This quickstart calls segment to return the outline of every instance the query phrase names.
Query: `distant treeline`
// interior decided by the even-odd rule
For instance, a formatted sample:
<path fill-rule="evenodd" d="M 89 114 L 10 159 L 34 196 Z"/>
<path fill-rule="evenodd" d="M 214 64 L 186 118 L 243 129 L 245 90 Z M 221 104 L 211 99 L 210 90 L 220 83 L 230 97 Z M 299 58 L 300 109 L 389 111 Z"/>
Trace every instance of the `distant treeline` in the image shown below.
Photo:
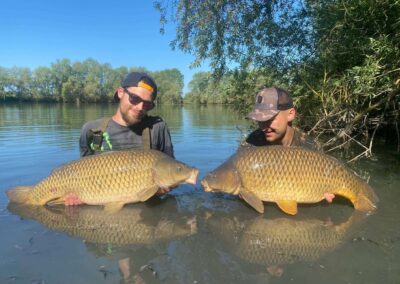
<path fill-rule="evenodd" d="M 21 67 L 7 68 L 0 67 L 0 102 L 13 101 L 63 102 L 111 102 L 116 89 L 120 84 L 124 76 L 131 71 L 143 71 L 152 75 L 159 86 L 157 99 L 157 103 L 171 103 L 178 104 L 182 102 L 182 94 L 184 85 L 183 76 L 178 69 L 169 69 L 155 72 L 151 72 L 141 67 L 121 67 L 113 69 L 109 64 L 101 64 L 93 59 L 88 59 L 82 62 L 76 62 L 72 63 L 69 59 L 58 60 L 49 67 L 39 67 L 33 70 Z"/>

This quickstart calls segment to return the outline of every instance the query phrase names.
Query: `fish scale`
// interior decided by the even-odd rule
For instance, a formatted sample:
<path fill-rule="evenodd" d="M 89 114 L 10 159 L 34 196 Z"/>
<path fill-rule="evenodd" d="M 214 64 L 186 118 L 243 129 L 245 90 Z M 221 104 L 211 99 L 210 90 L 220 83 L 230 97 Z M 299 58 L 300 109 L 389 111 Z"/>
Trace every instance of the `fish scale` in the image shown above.
<path fill-rule="evenodd" d="M 236 158 L 237 168 L 251 169 L 253 164 L 258 164 L 257 171 L 245 170 L 241 175 L 242 185 L 246 188 L 251 188 L 253 192 L 257 191 L 259 196 L 266 201 L 273 201 L 277 199 L 291 199 L 295 198 L 298 202 L 317 202 L 323 199 L 324 192 L 345 186 L 344 180 L 349 180 L 344 167 L 339 167 L 338 160 L 329 159 L 308 150 L 288 148 L 283 152 L 280 148 L 272 147 L 268 152 L 261 148 L 250 148 L 240 152 Z M 272 158 L 272 166 L 264 162 Z M 321 172 L 329 172 L 329 174 L 321 174 Z M 330 168 L 337 169 L 337 171 L 330 170 Z M 300 160 L 297 156 L 301 156 Z"/>
<path fill-rule="evenodd" d="M 297 203 L 316 203 L 326 198 L 327 194 L 340 195 L 350 200 L 356 209 L 363 211 L 371 211 L 375 209 L 378 198 L 370 186 L 336 159 L 320 152 L 298 147 L 271 146 L 259 147 L 241 147 L 241 148 L 223 164 L 209 174 L 203 179 L 202 184 L 206 191 L 220 191 L 235 194 L 239 194 L 252 206 L 259 212 L 263 212 L 263 206 L 261 201 L 276 202 L 281 209 L 290 214 L 297 214 Z"/>
<path fill-rule="evenodd" d="M 194 183 L 198 173 L 197 169 L 188 166 L 159 151 L 151 150 L 137 149 L 133 150 L 109 152 L 99 155 L 86 157 L 69 163 L 56 169 L 46 178 L 33 187 L 19 187 L 9 190 L 7 194 L 10 200 L 14 202 L 43 205 L 54 200 L 61 202 L 65 196 L 72 193 L 78 197 L 81 202 L 95 205 L 111 203 L 120 203 L 118 207 L 131 202 L 143 201 L 152 196 L 161 187 L 175 186 L 184 182 Z"/>
<path fill-rule="evenodd" d="M 129 153 L 120 153 L 114 158 L 115 154 L 107 154 L 100 157 L 95 156 L 89 157 L 80 162 L 73 162 L 64 166 L 62 170 L 56 170 L 53 175 L 39 183 L 32 192 L 33 199 L 38 201 L 48 196 L 48 192 L 55 187 L 64 195 L 70 192 L 74 192 L 81 188 L 85 188 L 85 190 L 79 192 L 81 200 L 89 204 L 91 203 L 96 204 L 101 203 L 110 198 L 117 200 L 131 194 L 131 188 L 139 188 L 139 186 L 146 188 L 154 186 L 150 170 L 154 163 L 157 159 L 157 155 L 153 155 L 143 152 L 137 152 L 134 161 Z M 101 190 L 107 190 L 109 194 L 103 195 L 95 194 Z M 110 167 L 113 163 L 118 164 L 117 170 L 110 170 Z M 115 182 L 112 185 L 111 181 Z"/>

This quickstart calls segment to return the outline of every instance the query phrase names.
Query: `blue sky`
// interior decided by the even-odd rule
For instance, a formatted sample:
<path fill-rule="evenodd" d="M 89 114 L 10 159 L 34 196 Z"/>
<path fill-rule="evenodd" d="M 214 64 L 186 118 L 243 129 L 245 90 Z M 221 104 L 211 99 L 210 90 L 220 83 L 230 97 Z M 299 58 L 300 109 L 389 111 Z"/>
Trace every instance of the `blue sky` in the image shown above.
<path fill-rule="evenodd" d="M 109 63 L 114 68 L 122 66 L 133 67 L 144 67 L 151 71 L 178 68 L 185 77 L 185 91 L 187 91 L 187 85 L 194 73 L 207 70 L 206 66 L 190 70 L 189 66 L 194 57 L 177 50 L 173 51 L 169 44 L 175 34 L 174 26 L 169 24 L 164 35 L 160 35 L 159 13 L 154 9 L 152 0 L 54 0 L 0 0 L 0 66 L 8 68 L 14 66 L 34 69 L 40 66 L 49 66 L 58 59 L 67 58 L 74 62 L 92 58 L 101 63 Z"/>

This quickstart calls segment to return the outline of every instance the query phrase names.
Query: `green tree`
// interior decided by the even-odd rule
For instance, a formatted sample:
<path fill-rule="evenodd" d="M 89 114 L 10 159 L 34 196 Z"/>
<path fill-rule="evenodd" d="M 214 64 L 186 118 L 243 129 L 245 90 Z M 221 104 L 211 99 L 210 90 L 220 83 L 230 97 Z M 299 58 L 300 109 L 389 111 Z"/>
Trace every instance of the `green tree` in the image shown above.
<path fill-rule="evenodd" d="M 85 78 L 87 74 L 87 68 L 83 63 L 79 62 L 75 62 L 72 66 L 69 76 L 67 77 L 67 81 L 62 83 L 62 98 L 64 102 L 80 102 L 84 98 L 85 92 Z"/>
<path fill-rule="evenodd" d="M 298 0 L 279 0 L 275 1 L 253 0 L 186 0 L 172 1 L 163 0 L 155 2 L 155 7 L 160 11 L 162 31 L 166 22 L 171 19 L 177 23 L 176 37 L 172 42 L 172 46 L 195 55 L 193 66 L 198 66 L 206 59 L 210 60 L 210 64 L 216 75 L 220 76 L 233 65 L 240 65 L 242 69 L 248 67 L 273 66 L 278 69 L 284 69 L 300 62 L 312 54 L 314 42 L 312 36 L 313 32 L 310 19 L 302 1 Z"/>
<path fill-rule="evenodd" d="M 113 101 L 113 97 L 114 93 L 117 88 L 121 83 L 124 77 L 128 72 L 128 71 L 127 67 L 118 67 L 120 68 L 112 69 L 106 69 L 106 79 L 104 84 L 104 88 L 109 101 Z"/>
<path fill-rule="evenodd" d="M 9 87 L 10 81 L 10 75 L 8 69 L 1 67 L 0 68 L 0 96 L 5 100 L 9 90 L 8 85 Z"/>
<path fill-rule="evenodd" d="M 184 78 L 181 72 L 178 69 L 174 68 L 172 69 L 168 69 L 160 71 L 154 72 L 152 74 L 157 84 L 158 88 L 157 103 L 178 104 L 182 103 L 182 97 L 184 82 Z"/>
<path fill-rule="evenodd" d="M 155 1 L 156 8 L 161 12 L 161 24 L 165 24 L 169 16 L 177 23 L 176 37 L 172 43 L 173 47 L 192 53 L 196 58 L 193 64 L 197 65 L 206 60 L 210 60 L 214 78 L 222 78 L 221 83 L 213 83 L 214 101 L 232 102 L 242 106 L 248 105 L 250 93 L 254 96 L 254 89 L 261 85 L 276 85 L 288 88 L 300 109 L 300 121 L 321 138 L 326 135 L 330 138 L 324 146 L 330 147 L 346 145 L 350 142 L 361 146 L 363 150 L 360 155 L 371 155 L 374 138 L 377 133 L 389 133 L 388 137 L 396 135 L 400 151 L 399 111 L 400 103 L 400 1 L 396 0 L 371 1 L 365 0 L 292 0 L 288 1 L 232 0 L 201 1 L 197 0 L 178 0 L 176 1 Z"/>
<path fill-rule="evenodd" d="M 188 86 L 189 87 L 189 91 L 185 96 L 185 102 L 194 103 L 201 103 L 203 104 L 207 102 L 205 97 L 204 97 L 208 89 L 211 84 L 211 73 L 209 72 L 199 72 L 194 74 Z"/>
<path fill-rule="evenodd" d="M 9 77 L 13 80 L 10 80 L 8 85 L 7 88 L 18 100 L 25 100 L 31 98 L 32 94 L 31 92 L 32 82 L 32 74 L 29 68 L 22 68 L 14 67 L 9 70 Z"/>
<path fill-rule="evenodd" d="M 67 82 L 70 75 L 71 75 L 72 69 L 71 64 L 69 59 L 63 58 L 65 59 L 57 60 L 55 63 L 51 64 L 51 70 L 53 75 L 53 79 L 52 80 L 54 83 L 54 96 L 58 99 L 56 100 L 61 100 L 62 96 L 63 88 L 63 84 Z"/>
<path fill-rule="evenodd" d="M 46 100 L 50 100 L 54 99 L 55 87 L 54 76 L 50 68 L 44 67 L 39 67 L 33 71 L 33 87 L 32 94 L 33 92 L 35 98 L 41 98 Z"/>
<path fill-rule="evenodd" d="M 103 68 L 98 62 L 93 59 L 89 58 L 82 62 L 81 69 L 79 73 L 80 75 L 80 79 L 82 83 L 83 87 L 83 94 L 82 99 L 95 102 L 99 100 L 103 96 L 104 88 L 103 90 L 104 84 L 104 77 Z"/>

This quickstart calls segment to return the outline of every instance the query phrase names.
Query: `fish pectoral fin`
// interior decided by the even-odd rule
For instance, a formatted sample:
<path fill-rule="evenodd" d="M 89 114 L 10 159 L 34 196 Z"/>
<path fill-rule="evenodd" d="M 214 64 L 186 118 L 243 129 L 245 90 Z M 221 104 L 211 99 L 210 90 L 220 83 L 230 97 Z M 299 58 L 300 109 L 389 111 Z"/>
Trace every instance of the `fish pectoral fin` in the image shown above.
<path fill-rule="evenodd" d="M 298 211 L 297 206 L 297 202 L 293 200 L 279 200 L 281 201 L 276 201 L 277 204 L 280 209 L 286 213 L 292 215 L 296 215 Z"/>
<path fill-rule="evenodd" d="M 137 194 L 139 201 L 145 201 L 152 197 L 158 190 L 159 188 L 160 187 L 156 186 L 154 187 L 153 187 L 146 189 L 142 191 Z"/>
<path fill-rule="evenodd" d="M 64 205 L 65 203 L 64 197 L 59 197 L 54 199 L 53 199 L 47 202 L 46 204 L 49 206 L 55 206 Z"/>
<path fill-rule="evenodd" d="M 264 206 L 262 200 L 259 198 L 253 193 L 247 190 L 242 190 L 244 189 L 240 190 L 240 194 L 243 199 L 258 212 L 260 213 L 264 213 Z"/>
<path fill-rule="evenodd" d="M 117 212 L 124 206 L 125 202 L 113 202 L 111 203 L 105 204 L 104 206 L 104 210 L 109 213 L 115 213 Z"/>

